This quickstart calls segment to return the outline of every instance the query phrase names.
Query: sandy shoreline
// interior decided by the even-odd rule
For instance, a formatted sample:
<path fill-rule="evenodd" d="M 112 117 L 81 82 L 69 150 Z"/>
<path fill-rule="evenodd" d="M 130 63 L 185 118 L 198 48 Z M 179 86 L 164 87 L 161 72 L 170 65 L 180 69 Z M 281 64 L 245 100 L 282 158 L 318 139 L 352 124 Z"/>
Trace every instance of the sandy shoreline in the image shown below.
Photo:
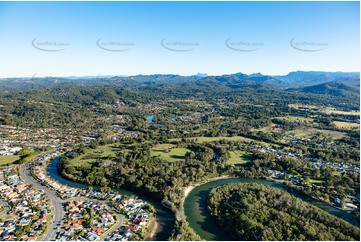
<path fill-rule="evenodd" d="M 191 191 L 196 187 L 194 186 L 189 186 L 185 188 L 184 193 L 184 197 L 187 197 Z"/>
<path fill-rule="evenodd" d="M 184 195 L 182 201 L 183 199 L 183 205 L 186 198 L 193 189 L 199 186 L 207 183 L 210 182 L 218 180 L 231 178 L 235 178 L 235 176 L 227 175 L 224 176 L 222 176 L 209 179 L 206 181 L 188 186 L 184 188 Z M 152 240 L 156 232 L 157 232 L 158 224 L 156 217 L 155 216 L 153 223 L 154 223 L 148 236 L 146 240 Z M 176 214 L 179 214 L 177 213 L 181 212 L 181 216 L 184 220 L 184 213 L 182 209 L 181 210 L 177 210 Z M 162 203 L 163 206 L 169 209 L 170 209 L 169 207 Z M 177 215 L 176 216 L 177 218 Z"/>
<path fill-rule="evenodd" d="M 183 202 L 184 202 L 186 198 L 193 189 L 204 184 L 214 181 L 219 180 L 231 178 L 236 178 L 235 176 L 229 175 L 225 175 L 223 176 L 217 177 L 209 179 L 207 181 L 200 183 L 199 183 L 185 187 L 184 191 Z"/>
<path fill-rule="evenodd" d="M 152 229 L 146 239 L 147 241 L 152 240 L 157 231 L 158 225 L 157 219 L 155 216 L 154 219 L 152 222 L 153 223 L 152 225 Z"/>

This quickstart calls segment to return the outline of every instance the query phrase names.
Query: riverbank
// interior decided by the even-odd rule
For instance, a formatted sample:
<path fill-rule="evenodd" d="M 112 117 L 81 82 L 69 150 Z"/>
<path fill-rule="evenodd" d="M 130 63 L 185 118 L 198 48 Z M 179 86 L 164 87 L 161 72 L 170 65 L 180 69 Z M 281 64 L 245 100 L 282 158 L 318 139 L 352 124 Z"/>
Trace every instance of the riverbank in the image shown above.
<path fill-rule="evenodd" d="M 233 183 L 215 188 L 208 193 L 206 207 L 208 213 L 225 233 L 227 233 L 236 240 L 282 240 L 323 240 L 324 237 L 327 241 L 340 240 L 359 240 L 359 229 L 339 218 L 333 216 L 325 211 L 316 208 L 311 204 L 298 198 L 287 192 L 277 188 L 253 183 Z M 268 227 L 274 231 L 283 226 L 291 230 L 280 230 L 275 234 L 269 234 L 252 226 L 253 223 L 257 223 L 264 227 Z M 305 224 L 319 224 L 315 227 L 299 226 L 300 220 Z M 256 212 L 257 216 L 253 216 Z"/>
<path fill-rule="evenodd" d="M 139 196 L 143 200 L 155 207 L 157 213 L 155 218 L 156 222 L 156 226 L 154 226 L 154 233 L 152 233 L 152 239 L 148 233 L 146 234 L 147 240 L 156 240 L 165 241 L 171 236 L 170 232 L 172 231 L 175 220 L 175 216 L 171 210 L 159 201 L 156 200 L 148 195 L 144 194 L 135 193 L 128 190 L 117 188 L 112 188 L 113 192 L 117 192 L 120 194 L 124 194 L 129 196 L 134 195 Z M 62 184 L 70 187 L 83 189 L 86 190 L 90 187 L 96 190 L 101 188 L 98 186 L 85 184 L 70 180 L 66 179 L 58 173 L 57 164 L 60 158 L 59 156 L 50 161 L 46 166 L 46 173 L 49 177 Z M 149 231 L 153 231 L 153 228 L 149 230 Z"/>
<path fill-rule="evenodd" d="M 298 193 L 302 195 L 302 196 L 309 197 L 309 198 L 319 202 L 322 203 L 326 204 L 334 208 L 344 212 L 353 212 L 350 210 L 344 209 L 340 207 L 329 201 L 324 200 L 314 196 L 304 193 L 301 189 L 302 187 L 292 184 L 290 185 L 284 184 L 285 181 L 272 178 L 267 178 L 267 180 L 271 181 L 278 184 L 282 185 L 288 188 L 295 189 Z"/>
<path fill-rule="evenodd" d="M 292 189 L 291 190 L 279 183 L 276 183 L 265 179 L 243 178 L 220 179 L 224 177 L 221 177 L 213 181 L 196 187 L 191 190 L 190 187 L 187 187 L 189 192 L 184 202 L 183 208 L 186 216 L 186 220 L 191 228 L 204 240 L 216 241 L 230 240 L 225 232 L 220 229 L 218 225 L 210 215 L 207 209 L 207 198 L 210 191 L 214 188 L 232 183 L 256 183 L 277 188 L 303 200 L 333 215 L 343 219 L 348 222 L 357 227 L 359 227 L 359 220 L 355 220 L 350 214 L 321 202 L 309 198 L 311 197 L 300 196 L 300 194 L 296 194 L 296 191 Z"/>
<path fill-rule="evenodd" d="M 219 177 L 211 178 L 205 181 L 200 183 L 196 183 L 196 184 L 185 187 L 184 191 L 184 195 L 182 200 L 183 204 L 185 200 L 192 190 L 197 187 L 205 184 L 211 182 L 219 180 L 233 178 L 237 178 L 236 176 L 232 175 L 224 175 Z"/>
<path fill-rule="evenodd" d="M 107 206 L 107 211 L 111 211 L 112 215 L 107 215 L 107 219 L 115 215 L 115 222 L 113 218 L 109 224 L 110 225 L 99 226 L 99 228 L 105 230 L 107 228 L 106 232 L 99 234 L 98 240 L 114 240 L 122 236 L 124 237 L 123 229 L 120 229 L 123 224 L 123 217 L 117 208 L 121 206 L 128 216 L 126 224 L 130 226 L 137 227 L 142 233 L 145 228 L 144 224 L 141 226 L 139 221 L 134 221 L 138 218 L 142 218 L 145 225 L 149 222 L 147 218 L 152 217 L 151 213 L 145 208 L 146 204 L 142 200 L 130 198 L 124 194 L 115 191 L 105 192 L 97 191 L 84 186 L 70 187 L 54 179 L 46 173 L 50 166 L 54 165 L 53 170 L 57 173 L 56 164 L 52 164 L 53 161 L 58 162 L 59 160 L 59 155 L 58 157 L 51 159 L 50 163 L 33 163 L 31 168 L 22 169 L 20 173 L 22 175 L 28 175 L 33 180 L 37 182 L 32 185 L 37 186 L 44 185 L 43 190 L 50 193 L 47 195 L 52 198 L 49 194 L 53 195 L 58 200 L 54 203 L 60 208 L 54 209 L 55 214 L 54 217 L 58 214 L 58 218 L 54 220 L 63 225 L 54 229 L 50 227 L 51 238 L 55 239 L 55 236 L 62 236 L 65 238 L 63 231 L 68 218 L 70 217 L 66 216 L 67 210 L 62 208 L 61 205 L 67 202 L 71 203 L 74 201 L 82 201 L 84 204 L 89 202 L 102 204 L 96 211 L 100 211 L 102 206 Z M 68 235 L 76 239 L 76 235 L 73 233 Z M 54 221 L 50 226 L 56 226 Z M 132 232 L 131 236 L 136 236 L 136 234 Z M 134 205 L 138 210 L 133 209 Z M 89 233 L 92 231 L 84 231 Z M 45 238 L 45 240 L 52 240 Z M 28 173 L 24 173 L 26 170 Z"/>
<path fill-rule="evenodd" d="M 158 222 L 156 217 L 153 217 L 150 222 L 148 235 L 146 239 L 147 241 L 152 240 L 153 240 L 154 237 L 157 231 L 158 226 Z"/>

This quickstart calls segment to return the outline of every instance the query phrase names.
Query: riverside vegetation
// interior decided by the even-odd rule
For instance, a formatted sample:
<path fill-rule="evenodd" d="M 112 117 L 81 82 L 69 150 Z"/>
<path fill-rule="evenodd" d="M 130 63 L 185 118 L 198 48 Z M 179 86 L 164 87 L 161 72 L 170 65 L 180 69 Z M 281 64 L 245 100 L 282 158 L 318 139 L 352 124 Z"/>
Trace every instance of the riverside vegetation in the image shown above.
<path fill-rule="evenodd" d="M 210 213 L 224 230 L 237 240 L 289 241 L 294 240 L 302 241 L 307 240 L 335 241 L 360 240 L 360 230 L 339 218 L 335 217 L 316 207 L 304 202 L 300 199 L 296 198 L 289 194 L 278 189 L 258 184 L 229 184 L 213 189 L 210 193 L 208 199 L 208 209 Z"/>
<path fill-rule="evenodd" d="M 18 90 L 11 80 L 3 80 L 5 92 L 0 92 L 0 124 L 7 127 L 20 127 L 32 130 L 43 129 L 52 133 L 53 146 L 62 141 L 74 151 L 63 156 L 57 170 L 66 178 L 88 184 L 98 185 L 105 189 L 112 187 L 125 188 L 155 198 L 174 211 L 176 221 L 170 239 L 177 240 L 197 240 L 201 238 L 187 225 L 182 208 L 185 187 L 206 181 L 212 178 L 227 175 L 242 177 L 275 179 L 321 201 L 333 204 L 336 197 L 340 200 L 340 204 L 360 204 L 355 198 L 359 192 L 359 147 L 359 78 L 346 74 L 341 86 L 339 74 L 336 80 L 329 80 L 330 74 L 324 79 L 307 74 L 308 84 L 300 87 L 294 77 L 303 73 L 292 73 L 292 80 L 284 77 L 275 83 L 275 77 L 263 76 L 257 78 L 239 73 L 213 77 L 184 77 L 163 75 L 135 77 L 130 79 L 120 77 L 100 78 L 93 80 L 33 79 L 34 90 Z M 10 132 L 1 132 L 2 139 L 12 137 Z M 21 133 L 13 137 L 21 145 Z M 147 122 L 146 115 L 154 115 L 151 123 Z M 354 215 L 359 217 L 359 212 L 355 209 Z M 314 87 L 312 82 L 319 82 Z M 40 136 L 47 140 L 48 136 Z"/>

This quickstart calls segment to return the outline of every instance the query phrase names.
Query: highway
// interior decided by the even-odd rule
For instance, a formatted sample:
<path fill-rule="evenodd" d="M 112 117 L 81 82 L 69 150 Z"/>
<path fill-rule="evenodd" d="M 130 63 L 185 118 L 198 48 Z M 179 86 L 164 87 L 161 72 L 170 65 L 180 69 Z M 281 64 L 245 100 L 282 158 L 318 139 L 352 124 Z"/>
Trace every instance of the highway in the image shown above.
<path fill-rule="evenodd" d="M 47 241 L 55 240 L 56 236 L 56 234 L 60 229 L 64 215 L 64 210 L 62 204 L 63 201 L 56 195 L 54 191 L 51 190 L 45 186 L 43 186 L 35 179 L 32 176 L 29 169 L 28 164 L 23 164 L 25 165 L 20 166 L 20 175 L 24 182 L 29 183 L 27 184 L 32 184 L 35 189 L 39 190 L 43 190 L 50 200 L 52 207 L 53 212 L 53 216 L 51 221 L 50 226 L 46 232 L 43 236 L 42 240 Z"/>

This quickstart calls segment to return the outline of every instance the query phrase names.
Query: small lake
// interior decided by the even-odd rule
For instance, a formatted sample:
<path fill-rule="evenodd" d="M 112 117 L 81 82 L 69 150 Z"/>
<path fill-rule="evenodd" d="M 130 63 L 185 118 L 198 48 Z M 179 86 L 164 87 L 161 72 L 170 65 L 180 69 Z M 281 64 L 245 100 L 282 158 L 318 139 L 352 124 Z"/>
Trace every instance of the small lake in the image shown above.
<path fill-rule="evenodd" d="M 153 122 L 154 114 L 150 115 L 148 115 L 147 114 L 146 119 L 148 123 L 149 124 Z"/>
<path fill-rule="evenodd" d="M 156 123 L 153 122 L 154 116 L 154 114 L 150 115 L 147 115 L 146 118 L 147 122 L 149 126 L 160 127 L 166 126 L 164 124 L 160 124 Z"/>
<path fill-rule="evenodd" d="M 185 215 L 189 224 L 202 239 L 207 240 L 233 240 L 219 228 L 215 221 L 208 212 L 207 209 L 206 199 L 211 189 L 220 186 L 231 183 L 257 183 L 277 188 L 290 193 L 294 196 L 297 197 L 330 213 L 345 220 L 358 227 L 360 226 L 358 219 L 346 212 L 309 197 L 303 196 L 277 183 L 271 181 L 259 179 L 237 178 L 230 178 L 228 179 L 216 180 L 194 188 L 187 197 L 184 204 Z"/>

